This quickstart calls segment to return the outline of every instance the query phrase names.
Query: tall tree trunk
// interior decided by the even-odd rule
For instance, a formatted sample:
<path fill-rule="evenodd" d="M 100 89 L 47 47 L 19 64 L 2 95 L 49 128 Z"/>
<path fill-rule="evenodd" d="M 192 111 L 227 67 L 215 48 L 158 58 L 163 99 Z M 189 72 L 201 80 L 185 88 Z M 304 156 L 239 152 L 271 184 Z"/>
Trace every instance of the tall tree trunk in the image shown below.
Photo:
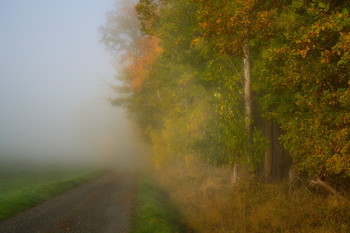
<path fill-rule="evenodd" d="M 272 124 L 272 120 L 265 120 L 264 130 L 264 134 L 266 138 L 268 141 L 268 147 L 265 153 L 264 160 L 263 178 L 264 178 L 265 181 L 269 181 L 271 180 L 272 170 L 273 149 L 273 132 L 272 128 L 273 128 Z"/>
<path fill-rule="evenodd" d="M 249 38 L 248 38 L 244 41 L 243 48 L 243 58 L 244 80 L 244 85 L 245 93 L 244 91 L 245 111 L 245 126 L 248 137 L 247 138 L 247 143 L 248 149 L 247 158 L 250 163 L 252 156 L 253 137 L 252 126 L 252 105 L 251 84 L 251 70 L 250 57 L 250 53 Z"/>

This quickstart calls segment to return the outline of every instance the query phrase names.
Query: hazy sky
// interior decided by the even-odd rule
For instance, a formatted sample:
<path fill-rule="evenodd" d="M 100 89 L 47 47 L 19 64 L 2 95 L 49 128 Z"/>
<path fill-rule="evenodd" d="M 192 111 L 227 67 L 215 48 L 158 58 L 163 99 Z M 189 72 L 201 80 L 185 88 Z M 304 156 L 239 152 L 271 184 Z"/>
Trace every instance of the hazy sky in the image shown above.
<path fill-rule="evenodd" d="M 122 110 L 109 105 L 105 99 L 114 95 L 108 84 L 115 82 L 114 75 L 115 71 L 113 65 L 111 56 L 99 42 L 101 36 L 98 31 L 99 27 L 105 23 L 107 12 L 113 9 L 114 0 L 0 0 L 0 156 L 15 155 L 22 156 L 71 157 L 97 153 L 104 145 L 118 140 L 127 128 L 122 116 Z"/>

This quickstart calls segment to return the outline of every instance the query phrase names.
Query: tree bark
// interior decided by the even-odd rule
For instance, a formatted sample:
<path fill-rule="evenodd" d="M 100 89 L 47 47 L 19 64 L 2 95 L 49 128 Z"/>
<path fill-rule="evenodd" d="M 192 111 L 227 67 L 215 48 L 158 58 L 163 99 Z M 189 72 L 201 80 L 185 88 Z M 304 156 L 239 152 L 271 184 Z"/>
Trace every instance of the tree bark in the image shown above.
<path fill-rule="evenodd" d="M 247 142 L 248 150 L 247 157 L 248 161 L 250 161 L 252 157 L 253 136 L 252 127 L 252 105 L 251 84 L 251 72 L 250 53 L 249 38 L 248 38 L 244 41 L 243 46 L 243 59 L 244 81 L 244 87 L 245 93 L 244 91 L 245 113 L 245 126 L 247 134 Z"/>
<path fill-rule="evenodd" d="M 232 168 L 231 179 L 231 183 L 237 183 L 239 181 L 238 172 L 238 165 L 235 163 L 233 163 Z"/>

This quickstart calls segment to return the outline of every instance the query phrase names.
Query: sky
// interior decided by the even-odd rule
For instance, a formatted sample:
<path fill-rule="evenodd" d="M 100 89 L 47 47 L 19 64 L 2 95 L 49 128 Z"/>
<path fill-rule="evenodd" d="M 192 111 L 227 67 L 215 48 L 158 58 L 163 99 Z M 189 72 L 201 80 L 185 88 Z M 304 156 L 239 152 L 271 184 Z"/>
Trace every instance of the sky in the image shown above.
<path fill-rule="evenodd" d="M 128 122 L 122 109 L 110 105 L 106 99 L 115 95 L 110 85 L 116 83 L 114 76 L 116 72 L 113 58 L 99 41 L 101 37 L 98 28 L 106 22 L 106 14 L 113 9 L 115 0 L 0 0 L 0 157 L 58 160 L 68 158 L 75 158 L 79 160 L 87 160 L 115 152 L 116 148 L 121 145 L 129 130 Z M 105 152 L 107 147 L 114 147 L 113 152 Z"/>

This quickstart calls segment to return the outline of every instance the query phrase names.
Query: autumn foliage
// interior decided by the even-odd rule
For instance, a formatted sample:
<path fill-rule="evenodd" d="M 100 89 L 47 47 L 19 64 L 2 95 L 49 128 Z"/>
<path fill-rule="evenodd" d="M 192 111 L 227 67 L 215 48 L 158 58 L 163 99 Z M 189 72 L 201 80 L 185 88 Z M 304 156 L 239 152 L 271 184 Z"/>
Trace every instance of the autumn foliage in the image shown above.
<path fill-rule="evenodd" d="M 348 179 L 350 175 L 350 26 L 349 2 L 345 1 L 319 1 L 299 0 L 295 1 L 221 0 L 165 0 L 161 1 L 141 0 L 136 4 L 135 33 L 127 39 L 133 47 L 125 47 L 124 80 L 130 95 L 117 103 L 126 103 L 134 119 L 139 122 L 145 137 L 153 146 L 155 153 L 155 162 L 159 168 L 175 161 L 186 167 L 191 167 L 191 161 L 198 160 L 217 166 L 230 167 L 237 164 L 260 176 L 267 173 L 274 181 L 283 179 L 292 165 L 301 174 L 310 178 L 335 179 Z M 247 81 L 241 77 L 248 72 L 242 64 L 249 60 L 249 71 L 251 75 L 252 105 L 252 116 L 248 120 L 245 115 Z M 130 30 L 124 27 L 124 34 L 116 38 L 126 38 Z M 107 44 L 120 44 L 119 40 L 109 40 Z M 247 132 L 247 120 L 252 132 Z M 272 164 L 265 164 L 270 159 Z M 250 51 L 247 57 L 246 48 Z M 267 168 L 272 170 L 264 173 Z"/>
<path fill-rule="evenodd" d="M 137 42 L 138 49 L 137 53 L 132 53 L 126 54 L 125 58 L 130 61 L 130 64 L 125 67 L 125 72 L 130 76 L 130 80 L 133 91 L 139 90 L 142 86 L 145 80 L 150 74 L 149 68 L 161 52 L 161 48 L 159 45 L 159 40 L 155 37 L 149 38 L 145 37 L 141 37 Z"/>
<path fill-rule="evenodd" d="M 125 106 L 131 118 L 138 123 L 145 140 L 152 146 L 153 152 L 152 160 L 157 172 L 157 181 L 179 208 L 186 224 L 198 232 L 348 232 L 350 228 L 349 216 L 350 166 L 350 1 L 319 0 L 270 0 L 139 0 L 130 5 L 124 16 L 116 13 L 112 14 L 103 30 L 104 42 L 122 60 L 119 78 L 125 83 L 116 89 L 119 94 L 111 103 Z"/>

